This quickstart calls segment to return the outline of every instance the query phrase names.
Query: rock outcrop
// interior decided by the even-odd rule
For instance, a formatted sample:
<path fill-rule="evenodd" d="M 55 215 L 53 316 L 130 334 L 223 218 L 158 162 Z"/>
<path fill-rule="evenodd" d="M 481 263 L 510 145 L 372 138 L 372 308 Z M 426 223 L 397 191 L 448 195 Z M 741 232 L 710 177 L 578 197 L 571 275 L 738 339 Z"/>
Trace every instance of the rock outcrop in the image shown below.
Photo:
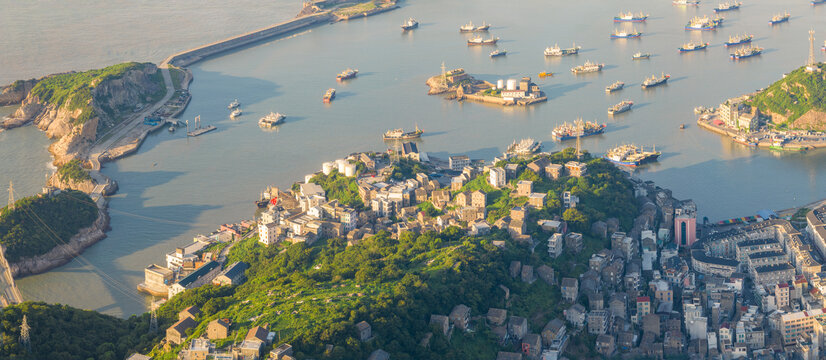
<path fill-rule="evenodd" d="M 28 80 L 19 80 L 5 87 L 0 88 L 0 106 L 6 106 L 20 104 L 39 80 L 34 79 Z"/>
<path fill-rule="evenodd" d="M 59 266 L 66 264 L 90 246 L 96 243 L 106 237 L 105 232 L 108 228 L 109 224 L 109 218 L 105 210 L 105 203 L 104 206 L 100 207 L 98 219 L 90 226 L 82 229 L 65 244 L 57 246 L 47 253 L 42 255 L 28 258 L 23 258 L 14 263 L 10 263 L 10 267 L 14 278 L 18 278 L 30 275 L 42 273 Z"/>

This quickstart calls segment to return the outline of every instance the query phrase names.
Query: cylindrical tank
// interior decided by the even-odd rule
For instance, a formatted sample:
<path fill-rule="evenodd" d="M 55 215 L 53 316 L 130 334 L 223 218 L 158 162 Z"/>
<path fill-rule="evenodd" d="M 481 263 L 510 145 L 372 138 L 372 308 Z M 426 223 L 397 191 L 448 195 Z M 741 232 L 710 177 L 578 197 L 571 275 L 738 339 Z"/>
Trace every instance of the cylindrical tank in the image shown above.
<path fill-rule="evenodd" d="M 499 89 L 503 89 L 504 87 L 504 81 L 503 79 L 499 79 L 496 84 L 496 88 Z"/>
<path fill-rule="evenodd" d="M 322 171 L 324 175 L 329 175 L 330 173 L 333 169 L 335 165 L 334 163 L 330 162 L 324 162 L 322 165 Z"/>
<path fill-rule="evenodd" d="M 517 80 L 513 79 L 508 79 L 507 82 L 507 90 L 516 90 L 517 82 Z"/>
<path fill-rule="evenodd" d="M 337 168 L 338 172 L 342 174 L 344 173 L 344 168 L 347 163 L 347 161 L 343 159 L 338 159 L 336 160 Z"/>
<path fill-rule="evenodd" d="M 345 170 L 344 173 L 345 176 L 350 177 L 354 176 L 356 171 L 356 165 L 354 164 L 349 163 L 345 165 L 344 170 Z"/>

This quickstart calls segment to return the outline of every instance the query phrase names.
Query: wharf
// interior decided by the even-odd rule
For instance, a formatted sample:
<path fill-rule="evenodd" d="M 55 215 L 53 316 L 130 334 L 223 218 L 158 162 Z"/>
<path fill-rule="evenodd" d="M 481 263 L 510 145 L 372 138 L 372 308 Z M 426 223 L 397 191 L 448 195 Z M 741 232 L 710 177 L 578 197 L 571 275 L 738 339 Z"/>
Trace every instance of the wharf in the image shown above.
<path fill-rule="evenodd" d="M 731 138 L 733 140 L 738 137 L 744 137 L 756 139 L 756 147 L 762 148 L 789 151 L 803 151 L 811 149 L 826 148 L 826 133 L 819 136 L 809 135 L 796 135 L 789 138 L 787 133 L 763 130 L 749 133 L 732 129 L 724 125 L 715 124 L 716 112 L 699 117 L 697 121 L 698 126 L 709 131 Z M 774 147 L 772 137 L 775 135 L 787 136 L 787 140 L 780 148 Z"/>
<path fill-rule="evenodd" d="M 207 125 L 209 126 L 194 129 L 194 130 L 187 133 L 188 136 L 193 137 L 199 136 L 206 133 L 217 129 L 218 128 L 213 125 Z"/>

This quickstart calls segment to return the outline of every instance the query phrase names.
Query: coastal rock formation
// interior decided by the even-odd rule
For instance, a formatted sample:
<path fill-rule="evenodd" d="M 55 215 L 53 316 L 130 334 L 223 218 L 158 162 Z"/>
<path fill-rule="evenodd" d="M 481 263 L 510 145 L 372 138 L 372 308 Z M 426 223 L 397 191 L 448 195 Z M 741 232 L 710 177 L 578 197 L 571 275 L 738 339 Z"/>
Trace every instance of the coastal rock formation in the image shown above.
<path fill-rule="evenodd" d="M 109 218 L 104 205 L 99 208 L 99 214 L 98 218 L 91 226 L 82 229 L 65 244 L 57 246 L 47 253 L 41 255 L 28 258 L 23 258 L 15 262 L 10 264 L 13 277 L 16 278 L 42 273 L 54 268 L 65 264 L 84 251 L 85 249 L 106 237 L 105 232 L 109 225 Z"/>
<path fill-rule="evenodd" d="M 148 104 L 162 96 L 165 89 L 161 75 L 155 65 L 150 63 L 128 63 L 111 66 L 107 68 L 78 73 L 68 73 L 47 76 L 28 89 L 19 109 L 8 119 L 0 124 L 0 128 L 13 128 L 32 122 L 51 138 L 56 140 L 50 147 L 50 152 L 55 156 L 55 164 L 60 165 L 77 158 L 83 158 L 86 152 L 95 141 L 99 132 L 106 131 L 143 108 L 144 104 Z"/>
<path fill-rule="evenodd" d="M 6 106 L 20 104 L 26 97 L 30 91 L 36 84 L 39 80 L 33 79 L 28 80 L 19 80 L 5 87 L 0 88 L 0 106 Z"/>

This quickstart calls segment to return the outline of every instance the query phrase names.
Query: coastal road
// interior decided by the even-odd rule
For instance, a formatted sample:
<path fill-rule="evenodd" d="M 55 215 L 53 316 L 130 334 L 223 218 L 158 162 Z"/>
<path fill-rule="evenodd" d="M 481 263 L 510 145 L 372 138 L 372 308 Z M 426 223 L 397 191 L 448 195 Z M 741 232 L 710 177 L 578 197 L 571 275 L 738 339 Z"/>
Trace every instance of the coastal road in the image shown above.
<path fill-rule="evenodd" d="M 2 273 L 0 276 L 0 306 L 5 307 L 14 304 L 22 303 L 23 299 L 21 294 L 15 283 L 11 273 L 10 267 L 4 256 L 4 249 L 0 248 L 0 270 Z"/>
<path fill-rule="evenodd" d="M 122 122 L 109 131 L 98 136 L 98 139 L 90 151 L 89 161 L 91 162 L 93 170 L 100 170 L 101 166 L 99 159 L 102 154 L 106 151 L 114 144 L 132 132 L 135 128 L 143 123 L 143 119 L 162 107 L 174 95 L 175 91 L 169 70 L 165 63 L 158 67 L 162 74 L 166 88 L 166 95 L 159 101 L 142 112 Z M 102 140 L 105 136 L 107 140 Z"/>

